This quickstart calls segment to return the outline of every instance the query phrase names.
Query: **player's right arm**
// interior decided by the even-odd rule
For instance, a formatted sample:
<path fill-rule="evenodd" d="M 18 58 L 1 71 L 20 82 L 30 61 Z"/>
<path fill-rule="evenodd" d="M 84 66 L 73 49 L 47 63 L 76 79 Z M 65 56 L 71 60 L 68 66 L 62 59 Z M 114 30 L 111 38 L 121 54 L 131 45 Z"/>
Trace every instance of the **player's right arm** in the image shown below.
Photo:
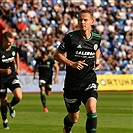
<path fill-rule="evenodd" d="M 33 76 L 33 78 L 36 79 L 37 78 L 36 74 L 37 66 L 36 64 L 34 67 Z"/>
<path fill-rule="evenodd" d="M 56 50 L 56 52 L 54 54 L 54 59 L 61 63 L 69 66 L 73 66 L 73 64 L 74 62 L 66 58 L 67 57 L 58 50 Z"/>
<path fill-rule="evenodd" d="M 72 67 L 76 69 L 80 70 L 84 68 L 84 66 L 88 66 L 88 64 L 86 64 L 84 60 L 82 61 L 80 61 L 74 62 L 66 58 L 67 57 L 63 54 L 57 49 L 55 53 L 54 54 L 54 59 L 61 63 Z"/>
<path fill-rule="evenodd" d="M 0 73 L 11 74 L 12 71 L 10 67 L 6 69 L 0 69 Z"/>

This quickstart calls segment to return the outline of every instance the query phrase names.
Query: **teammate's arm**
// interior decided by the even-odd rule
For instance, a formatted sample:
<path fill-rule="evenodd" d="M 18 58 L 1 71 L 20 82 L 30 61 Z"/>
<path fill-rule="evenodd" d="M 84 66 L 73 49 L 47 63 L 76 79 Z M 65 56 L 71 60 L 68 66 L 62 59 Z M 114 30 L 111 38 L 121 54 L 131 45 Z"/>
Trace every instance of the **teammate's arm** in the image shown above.
<path fill-rule="evenodd" d="M 19 53 L 17 51 L 15 60 L 16 64 L 16 71 L 18 75 L 20 74 L 20 70 L 19 59 Z"/>
<path fill-rule="evenodd" d="M 55 76 L 54 77 L 54 83 L 57 83 L 58 79 L 59 67 L 59 66 L 57 61 L 54 65 Z"/>
<path fill-rule="evenodd" d="M 33 78 L 36 79 L 37 78 L 36 74 L 37 66 L 35 63 L 33 74 Z"/>

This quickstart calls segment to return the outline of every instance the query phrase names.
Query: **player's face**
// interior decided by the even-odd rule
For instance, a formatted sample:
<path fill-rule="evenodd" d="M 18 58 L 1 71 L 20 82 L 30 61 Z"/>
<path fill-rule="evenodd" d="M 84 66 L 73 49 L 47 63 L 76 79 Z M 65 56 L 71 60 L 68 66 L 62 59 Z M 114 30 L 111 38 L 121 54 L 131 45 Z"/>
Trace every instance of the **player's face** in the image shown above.
<path fill-rule="evenodd" d="M 87 30 L 91 30 L 91 26 L 94 24 L 94 20 L 93 19 L 89 13 L 82 13 L 80 14 L 79 14 L 78 18 L 78 22 L 80 30 L 87 31 Z"/>
<path fill-rule="evenodd" d="M 47 60 L 48 56 L 46 55 L 44 55 L 43 58 L 44 61 Z"/>
<path fill-rule="evenodd" d="M 4 40 L 4 44 L 9 47 L 10 46 L 12 45 L 14 39 L 12 38 L 6 37 L 8 38 Z"/>

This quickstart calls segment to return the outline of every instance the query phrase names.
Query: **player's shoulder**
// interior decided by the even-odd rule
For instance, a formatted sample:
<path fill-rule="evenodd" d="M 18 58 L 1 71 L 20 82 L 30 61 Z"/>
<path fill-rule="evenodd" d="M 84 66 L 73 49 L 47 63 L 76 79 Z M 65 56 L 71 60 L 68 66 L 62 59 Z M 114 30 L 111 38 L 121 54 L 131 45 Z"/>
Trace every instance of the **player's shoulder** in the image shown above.
<path fill-rule="evenodd" d="M 17 45 L 16 44 L 12 44 L 11 48 L 12 46 L 12 49 L 18 49 Z"/>
<path fill-rule="evenodd" d="M 101 35 L 93 31 L 91 31 L 92 36 L 97 38 L 101 38 Z"/>
<path fill-rule="evenodd" d="M 12 47 L 17 47 L 17 45 L 16 44 L 12 44 Z"/>
<path fill-rule="evenodd" d="M 41 60 L 41 56 L 37 56 L 35 59 L 36 61 L 40 61 Z"/>
<path fill-rule="evenodd" d="M 70 37 L 80 35 L 80 31 L 78 30 L 74 30 L 76 31 L 72 31 L 67 34 L 70 36 Z"/>
<path fill-rule="evenodd" d="M 53 60 L 55 59 L 51 56 L 48 56 L 48 60 Z"/>

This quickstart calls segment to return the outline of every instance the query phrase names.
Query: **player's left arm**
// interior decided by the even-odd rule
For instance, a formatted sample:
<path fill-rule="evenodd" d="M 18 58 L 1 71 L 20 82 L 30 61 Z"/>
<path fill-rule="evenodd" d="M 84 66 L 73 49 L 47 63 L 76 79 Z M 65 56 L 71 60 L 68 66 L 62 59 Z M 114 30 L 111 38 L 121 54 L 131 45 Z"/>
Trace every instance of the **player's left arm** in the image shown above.
<path fill-rule="evenodd" d="M 102 69 L 101 68 L 100 60 L 100 56 L 101 52 L 100 49 L 101 48 L 97 49 L 96 54 L 95 67 L 94 65 L 95 69 L 96 70 Z"/>
<path fill-rule="evenodd" d="M 57 83 L 58 79 L 59 67 L 58 62 L 55 62 L 54 67 L 55 75 L 53 81 L 54 79 L 54 84 Z"/>
<path fill-rule="evenodd" d="M 19 57 L 19 53 L 17 51 L 15 59 L 16 65 L 16 71 L 18 75 L 20 74 L 20 70 Z"/>

